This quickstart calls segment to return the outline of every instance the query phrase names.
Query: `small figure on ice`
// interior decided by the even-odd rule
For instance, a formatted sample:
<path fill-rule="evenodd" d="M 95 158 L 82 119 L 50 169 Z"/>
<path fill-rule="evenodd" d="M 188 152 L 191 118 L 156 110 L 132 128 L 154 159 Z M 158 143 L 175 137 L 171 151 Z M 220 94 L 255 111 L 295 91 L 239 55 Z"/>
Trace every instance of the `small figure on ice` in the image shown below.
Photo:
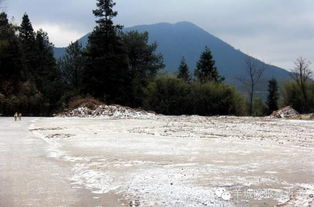
<path fill-rule="evenodd" d="M 14 115 L 14 120 L 17 121 L 18 115 L 17 111 Z"/>
<path fill-rule="evenodd" d="M 21 122 L 22 117 L 22 113 L 19 113 L 18 116 L 18 117 Z"/>

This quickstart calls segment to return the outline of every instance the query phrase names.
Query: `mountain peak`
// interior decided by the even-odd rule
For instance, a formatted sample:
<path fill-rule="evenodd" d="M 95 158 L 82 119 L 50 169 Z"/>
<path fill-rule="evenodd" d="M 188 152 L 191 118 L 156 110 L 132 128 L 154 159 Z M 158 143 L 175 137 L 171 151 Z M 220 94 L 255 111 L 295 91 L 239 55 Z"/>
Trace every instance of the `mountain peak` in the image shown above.
<path fill-rule="evenodd" d="M 183 21 L 172 24 L 170 23 L 160 23 L 149 25 L 141 25 L 125 28 L 124 31 L 134 31 L 143 32 L 147 31 L 149 34 L 149 42 L 157 42 L 158 46 L 157 51 L 163 55 L 167 71 L 175 72 L 177 69 L 181 59 L 184 56 L 192 74 L 201 53 L 205 47 L 209 47 L 216 62 L 216 65 L 220 73 L 225 77 L 227 82 L 234 85 L 239 85 L 236 80 L 240 77 L 246 75 L 245 69 L 246 69 L 245 61 L 249 56 L 234 48 L 230 45 L 206 31 L 200 27 L 188 21 Z M 276 78 L 278 81 L 287 80 L 289 77 L 289 72 L 278 67 L 269 65 L 257 60 L 258 64 L 262 64 L 266 69 L 264 76 L 265 81 L 272 78 Z M 83 46 L 87 44 L 88 38 L 88 34 L 79 40 Z"/>
<path fill-rule="evenodd" d="M 125 30 L 129 31 L 136 28 L 168 28 L 176 29 L 180 28 L 189 29 L 196 29 L 203 30 L 202 28 L 191 22 L 185 21 L 179 21 L 181 22 L 173 23 L 164 22 L 152 24 L 146 25 L 139 25 L 125 28 Z"/>
<path fill-rule="evenodd" d="M 195 27 L 193 28 L 197 28 L 202 29 L 200 27 L 193 23 L 188 21 L 181 21 L 176 23 L 173 25 L 178 26 L 182 26 L 191 28 Z"/>

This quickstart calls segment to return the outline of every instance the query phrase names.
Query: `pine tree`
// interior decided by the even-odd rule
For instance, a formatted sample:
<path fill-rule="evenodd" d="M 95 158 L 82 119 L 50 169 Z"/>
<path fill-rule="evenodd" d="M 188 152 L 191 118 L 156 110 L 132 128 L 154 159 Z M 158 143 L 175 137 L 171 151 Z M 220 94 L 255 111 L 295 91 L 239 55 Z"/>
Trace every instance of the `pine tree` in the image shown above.
<path fill-rule="evenodd" d="M 202 83 L 211 82 L 215 82 L 219 83 L 223 81 L 224 79 L 223 77 L 219 75 L 217 69 L 215 65 L 215 62 L 212 56 L 210 49 L 207 46 L 204 51 L 201 55 L 200 59 L 197 64 L 197 67 L 195 71 L 195 75 L 198 81 L 199 81 Z"/>
<path fill-rule="evenodd" d="M 141 33 L 136 31 L 131 31 L 122 34 L 122 39 L 127 48 L 131 71 L 132 75 L 137 76 L 141 76 L 144 78 L 152 78 L 156 75 L 157 71 L 164 67 L 162 54 L 156 54 L 157 43 L 149 44 L 149 37 L 148 32 Z"/>
<path fill-rule="evenodd" d="M 63 91 L 63 86 L 61 80 L 61 76 L 60 72 L 57 68 L 56 61 L 53 55 L 53 44 L 49 40 L 47 33 L 40 29 L 36 34 L 35 44 L 34 48 L 36 56 L 37 67 L 35 68 L 33 76 L 35 77 L 36 85 L 38 89 L 43 95 L 44 100 L 42 104 L 41 113 L 48 115 L 50 114 L 58 107 L 58 103 Z"/>
<path fill-rule="evenodd" d="M 122 34 L 122 39 L 127 48 L 129 61 L 130 65 L 130 77 L 132 85 L 130 95 L 130 106 L 134 107 L 138 107 L 142 106 L 145 95 L 145 91 L 149 81 L 151 81 L 156 75 L 157 71 L 164 67 L 162 55 L 157 53 L 156 54 L 157 44 L 155 43 L 149 44 L 149 39 L 148 32 L 140 33 L 136 31 L 131 31 Z"/>
<path fill-rule="evenodd" d="M 16 27 L 9 23 L 6 13 L 0 13 L 0 84 L 3 84 L 8 81 L 19 82 L 23 77 L 23 73 L 24 69 L 22 57 L 22 51 L 21 51 L 18 39 L 16 35 Z M 16 88 L 16 84 L 12 84 L 12 88 Z"/>
<path fill-rule="evenodd" d="M 23 45 L 24 44 L 33 44 L 35 40 L 35 34 L 31 23 L 29 18 L 27 14 L 25 13 L 23 16 L 21 26 L 20 24 L 19 31 L 19 37 Z"/>
<path fill-rule="evenodd" d="M 46 79 L 51 79 L 50 76 L 54 76 L 53 74 L 55 73 L 56 69 L 56 62 L 53 55 L 53 51 L 52 49 L 53 45 L 49 42 L 49 38 L 47 34 L 47 33 L 42 30 L 38 30 L 36 34 L 35 44 L 34 47 L 34 51 L 36 55 L 36 66 L 37 66 L 34 70 L 34 74 L 36 82 L 40 89 L 44 88 L 47 83 L 46 84 Z"/>
<path fill-rule="evenodd" d="M 96 22 L 100 28 L 104 29 L 103 31 L 108 37 L 112 35 L 114 36 L 116 35 L 115 30 L 119 30 L 123 28 L 122 27 L 121 25 L 114 25 L 112 19 L 117 16 L 118 12 L 113 10 L 113 7 L 117 4 L 110 0 L 96 0 L 98 1 L 97 5 L 98 9 L 93 10 L 93 14 L 98 18 L 96 21 Z"/>
<path fill-rule="evenodd" d="M 268 95 L 267 100 L 268 112 L 271 113 L 274 111 L 278 110 L 278 101 L 279 97 L 278 86 L 276 79 L 270 79 L 268 83 Z"/>
<path fill-rule="evenodd" d="M 22 22 L 19 28 L 19 38 L 23 54 L 25 66 L 27 70 L 27 75 L 30 79 L 31 74 L 33 74 L 37 64 L 37 59 L 34 48 L 35 44 L 35 33 L 29 18 L 27 14 L 25 13 L 22 19 Z"/>
<path fill-rule="evenodd" d="M 181 79 L 187 82 L 190 82 L 191 80 L 191 78 L 188 66 L 186 63 L 185 58 L 183 57 L 180 64 L 178 69 L 178 73 L 177 78 Z"/>
<path fill-rule="evenodd" d="M 99 99 L 104 100 L 110 103 L 126 104 L 128 97 L 128 91 L 130 90 L 129 69 L 129 65 L 126 47 L 124 45 L 119 34 L 121 31 L 122 26 L 118 25 L 114 25 L 112 20 L 118 13 L 112 9 L 115 4 L 112 0 L 98 0 L 98 9 L 94 10 L 93 12 L 97 19 L 96 22 L 97 24 L 89 38 L 86 55 L 87 60 L 84 69 L 84 80 L 83 80 L 85 92 Z"/>
<path fill-rule="evenodd" d="M 27 112 L 35 106 L 37 102 L 36 89 L 34 89 L 34 84 L 27 80 L 26 71 L 25 71 L 23 54 L 17 34 L 17 27 L 9 22 L 5 13 L 0 13 L 0 98 L 0 113 L 3 113 L 7 115 L 12 115 L 13 112 L 19 111 L 23 113 Z"/>
<path fill-rule="evenodd" d="M 75 42 L 70 44 L 66 49 L 66 53 L 58 62 L 58 67 L 62 74 L 63 80 L 66 85 L 70 88 L 75 90 L 78 92 L 81 87 L 82 83 L 82 75 L 84 64 L 85 59 L 83 55 L 83 51 L 82 46 L 78 41 Z"/>

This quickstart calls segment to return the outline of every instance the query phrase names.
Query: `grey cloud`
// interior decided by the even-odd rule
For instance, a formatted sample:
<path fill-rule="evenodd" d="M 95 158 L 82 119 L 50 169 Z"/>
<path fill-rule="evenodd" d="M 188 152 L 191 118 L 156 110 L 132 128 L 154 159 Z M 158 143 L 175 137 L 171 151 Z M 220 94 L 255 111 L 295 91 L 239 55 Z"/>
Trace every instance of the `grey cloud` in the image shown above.
<path fill-rule="evenodd" d="M 21 0 L 11 0 L 6 2 L 7 8 L 9 14 L 14 16 L 18 23 L 25 11 L 30 17 L 33 24 L 56 24 L 65 26 L 69 28 L 83 31 L 84 30 L 90 29 L 93 23 L 93 16 L 91 11 L 95 6 L 95 2 L 84 0 L 56 0 L 52 1 L 46 0 L 27 0 L 29 1 Z"/>
<path fill-rule="evenodd" d="M 115 22 L 128 26 L 165 22 L 189 21 L 196 24 L 245 52 L 248 52 L 256 56 L 263 56 L 274 64 L 280 64 L 280 66 L 288 66 L 288 62 L 293 62 L 290 57 L 302 55 L 312 59 L 310 52 L 310 45 L 314 45 L 313 41 L 314 31 L 314 0 L 308 0 L 206 0 L 117 0 L 116 10 L 120 13 Z M 96 6 L 96 0 L 22 0 L 7 0 L 3 3 L 7 8 L 8 14 L 16 16 L 17 22 L 25 11 L 30 15 L 33 24 L 51 24 L 60 25 L 64 28 L 83 33 L 90 32 L 95 23 L 92 11 Z M 280 52 L 273 52 L 269 50 L 270 45 Z"/>

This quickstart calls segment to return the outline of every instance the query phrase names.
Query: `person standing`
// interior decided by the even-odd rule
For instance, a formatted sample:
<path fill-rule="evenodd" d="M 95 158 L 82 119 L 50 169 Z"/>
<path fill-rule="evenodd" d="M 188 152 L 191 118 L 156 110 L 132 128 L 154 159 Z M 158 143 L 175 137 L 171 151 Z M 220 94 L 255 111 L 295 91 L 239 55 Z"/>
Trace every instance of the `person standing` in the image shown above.
<path fill-rule="evenodd" d="M 17 121 L 18 115 L 17 111 L 14 115 L 14 120 Z"/>
<path fill-rule="evenodd" d="M 18 117 L 21 122 L 22 114 L 23 113 L 19 113 L 18 116 Z"/>

